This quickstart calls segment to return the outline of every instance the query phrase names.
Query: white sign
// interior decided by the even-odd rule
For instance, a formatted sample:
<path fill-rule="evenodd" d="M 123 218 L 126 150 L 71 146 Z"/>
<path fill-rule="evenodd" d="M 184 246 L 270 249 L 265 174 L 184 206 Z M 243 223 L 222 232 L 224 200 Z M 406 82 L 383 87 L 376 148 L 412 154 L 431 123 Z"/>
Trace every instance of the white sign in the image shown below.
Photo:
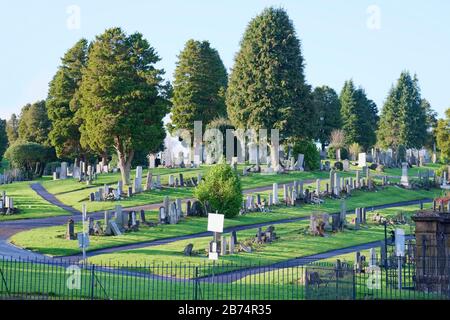
<path fill-rule="evenodd" d="M 80 248 L 88 248 L 90 243 L 89 239 L 89 235 L 86 233 L 78 233 L 77 236 L 79 247 Z"/>
<path fill-rule="evenodd" d="M 218 260 L 218 252 L 209 252 L 209 259 L 212 260 Z"/>
<path fill-rule="evenodd" d="M 395 239 L 396 255 L 401 257 L 405 256 L 405 233 L 403 229 L 396 229 L 395 232 Z"/>
<path fill-rule="evenodd" d="M 217 214 L 209 213 L 208 216 L 208 225 L 207 229 L 208 231 L 221 233 L 223 232 L 224 220 L 224 215 L 222 214 Z"/>

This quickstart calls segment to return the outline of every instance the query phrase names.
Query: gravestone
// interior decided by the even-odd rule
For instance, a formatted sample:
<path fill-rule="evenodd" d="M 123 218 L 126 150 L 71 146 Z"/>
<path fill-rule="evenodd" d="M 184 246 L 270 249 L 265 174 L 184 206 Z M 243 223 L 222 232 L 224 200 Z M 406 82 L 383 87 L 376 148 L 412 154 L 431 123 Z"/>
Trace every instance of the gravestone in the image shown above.
<path fill-rule="evenodd" d="M 298 156 L 297 161 L 295 165 L 295 169 L 299 171 L 304 171 L 304 154 L 298 154 Z"/>
<path fill-rule="evenodd" d="M 221 255 L 226 255 L 227 253 L 227 240 L 225 236 L 222 236 L 221 239 Z"/>
<path fill-rule="evenodd" d="M 363 167 L 367 166 L 366 157 L 366 153 L 359 153 L 358 158 L 358 165 L 359 167 Z"/>
<path fill-rule="evenodd" d="M 149 171 L 147 175 L 146 182 L 146 188 L 147 192 L 148 190 L 152 190 L 152 184 L 153 176 L 151 172 Z"/>
<path fill-rule="evenodd" d="M 402 171 L 401 182 L 400 180 L 401 185 L 407 188 L 410 187 L 409 181 L 408 170 L 408 164 L 407 162 L 403 162 L 402 165 Z"/>
<path fill-rule="evenodd" d="M 74 230 L 74 226 L 75 224 L 73 219 L 69 219 L 67 224 L 66 239 L 69 240 L 76 240 L 75 232 Z"/>
<path fill-rule="evenodd" d="M 136 174 L 134 182 L 134 193 L 138 193 L 142 192 L 142 166 L 137 166 L 136 169 Z"/>
<path fill-rule="evenodd" d="M 187 245 L 183 251 L 183 254 L 186 256 L 192 256 L 193 246 L 193 244 L 191 243 Z"/>
<path fill-rule="evenodd" d="M 161 224 L 165 224 L 167 221 L 167 219 L 165 207 L 160 207 L 159 210 L 159 221 Z"/>
<path fill-rule="evenodd" d="M 68 163 L 66 162 L 62 162 L 61 164 L 60 179 L 63 180 L 67 179 L 67 175 Z"/>
<path fill-rule="evenodd" d="M 273 183 L 273 204 L 276 205 L 279 203 L 278 198 L 278 185 L 277 183 Z"/>

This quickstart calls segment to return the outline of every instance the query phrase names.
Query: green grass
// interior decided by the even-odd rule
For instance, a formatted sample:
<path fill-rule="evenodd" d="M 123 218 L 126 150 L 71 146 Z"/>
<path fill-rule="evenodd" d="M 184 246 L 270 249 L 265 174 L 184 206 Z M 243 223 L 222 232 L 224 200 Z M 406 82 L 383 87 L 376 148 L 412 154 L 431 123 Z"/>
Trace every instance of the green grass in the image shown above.
<path fill-rule="evenodd" d="M 338 233 L 328 233 L 326 237 L 315 237 L 308 234 L 309 221 L 301 221 L 293 223 L 275 225 L 278 240 L 272 243 L 256 247 L 256 251 L 249 253 L 242 252 L 237 254 L 221 257 L 221 263 L 243 265 L 267 265 L 300 257 L 312 255 L 337 249 L 384 239 L 384 227 L 371 222 L 372 214 L 378 212 L 387 217 L 391 217 L 400 212 L 409 217 L 417 211 L 417 206 L 408 206 L 381 210 L 368 214 L 368 224 L 359 230 L 352 230 L 351 225 L 351 217 L 347 217 L 350 228 Z M 167 262 L 176 263 L 190 263 L 194 265 L 201 265 L 208 262 L 206 254 L 206 249 L 212 237 L 204 237 L 173 242 L 168 244 L 148 247 L 95 256 L 88 259 L 93 264 L 122 264 L 126 262 L 132 264 L 162 264 Z M 238 232 L 238 241 L 252 240 L 257 232 L 256 228 Z M 187 257 L 183 255 L 183 250 L 188 243 L 193 243 L 197 256 Z M 410 233 L 410 226 L 401 224 L 398 228 L 404 228 L 406 233 Z"/>
<path fill-rule="evenodd" d="M 6 195 L 13 197 L 15 207 L 19 208 L 20 212 L 18 214 L 10 215 L 0 215 L 0 221 L 21 219 L 28 218 L 39 218 L 51 216 L 67 215 L 67 212 L 49 203 L 36 194 L 30 187 L 30 182 L 16 182 L 8 185 L 0 185 L 0 191 L 6 191 Z"/>
<path fill-rule="evenodd" d="M 187 217 L 175 225 L 162 225 L 150 228 L 142 226 L 139 232 L 127 233 L 117 237 L 103 237 L 95 236 L 91 237 L 91 244 L 88 250 L 93 250 L 127 244 L 154 240 L 189 234 L 197 233 L 206 231 L 207 218 Z M 80 252 L 76 241 L 64 240 L 65 226 L 56 226 L 54 227 L 40 228 L 18 233 L 11 238 L 11 242 L 19 246 L 48 255 L 57 256 L 76 254 Z M 318 211 L 331 213 L 340 211 L 340 200 L 327 200 L 323 205 L 304 205 L 297 207 L 274 207 L 271 213 L 251 213 L 225 220 L 225 227 L 275 221 L 282 219 L 309 216 L 311 212 Z M 407 200 L 421 199 L 435 196 L 439 191 L 417 191 L 407 190 L 395 187 L 391 187 L 378 192 L 370 192 L 356 191 L 347 201 L 348 210 L 364 206 L 370 208 L 371 206 Z M 157 221 L 157 212 L 147 212 L 147 220 Z M 81 231 L 81 224 L 76 224 L 76 232 Z"/>

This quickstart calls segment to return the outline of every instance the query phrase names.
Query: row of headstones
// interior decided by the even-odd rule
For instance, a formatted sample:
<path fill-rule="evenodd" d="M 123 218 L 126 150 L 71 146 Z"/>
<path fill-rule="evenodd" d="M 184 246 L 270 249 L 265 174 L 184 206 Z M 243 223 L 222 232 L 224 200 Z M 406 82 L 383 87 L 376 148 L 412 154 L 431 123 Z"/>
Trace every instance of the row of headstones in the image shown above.
<path fill-rule="evenodd" d="M 24 181 L 25 179 L 21 171 L 17 169 L 12 169 L 14 170 L 6 170 L 2 173 L 0 173 L 0 185 L 14 183 L 12 182 L 20 181 Z"/>
<path fill-rule="evenodd" d="M 232 231 L 230 235 L 228 241 L 226 236 L 218 234 L 215 235 L 215 239 L 210 242 L 209 247 L 209 252 L 218 253 L 218 254 L 223 256 L 229 254 L 234 254 L 236 251 L 236 247 L 238 243 L 237 237 L 237 233 L 236 231 Z"/>
<path fill-rule="evenodd" d="M 17 209 L 14 206 L 14 202 L 12 197 L 8 196 L 7 196 L 5 191 L 3 191 L 1 196 L 0 203 L 0 214 L 4 214 L 8 215 L 17 213 Z"/>
<path fill-rule="evenodd" d="M 169 198 L 166 196 L 164 199 L 163 206 L 159 208 L 159 223 L 162 224 L 177 224 L 182 217 L 184 217 L 184 214 L 182 210 L 182 202 L 180 198 L 176 199 L 176 201 L 170 203 Z"/>
<path fill-rule="evenodd" d="M 356 252 L 355 253 L 355 270 L 358 272 L 363 272 L 366 264 L 367 258 L 358 251 Z M 377 265 L 377 257 L 375 248 L 371 248 L 369 251 L 369 259 L 368 263 L 369 267 L 373 267 Z M 384 251 L 382 247 L 382 249 L 381 251 L 383 256 Z"/>
<path fill-rule="evenodd" d="M 116 206 L 114 214 L 114 219 L 112 219 L 109 211 L 105 211 L 103 224 L 100 223 L 100 221 L 94 222 L 94 218 L 90 217 L 88 223 L 88 231 L 90 235 L 112 235 L 117 236 L 122 234 L 126 231 L 138 231 L 139 229 L 140 222 L 137 218 L 135 211 L 128 212 L 124 212 L 121 206 Z M 67 226 L 66 239 L 71 240 L 76 240 L 75 234 L 74 227 L 75 224 L 73 219 L 69 219 Z M 146 224 L 145 216 L 145 212 L 141 209 L 141 219 L 144 224 Z"/>

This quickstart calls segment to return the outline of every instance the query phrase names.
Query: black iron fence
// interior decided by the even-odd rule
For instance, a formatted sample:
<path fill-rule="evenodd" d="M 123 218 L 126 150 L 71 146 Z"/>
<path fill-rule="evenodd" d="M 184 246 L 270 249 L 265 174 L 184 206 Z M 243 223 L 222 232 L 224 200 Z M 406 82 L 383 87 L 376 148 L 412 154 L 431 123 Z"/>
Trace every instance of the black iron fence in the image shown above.
<path fill-rule="evenodd" d="M 72 263 L 65 261 L 0 258 L 0 299 L 127 300 L 300 300 L 311 299 L 315 300 L 394 299 L 449 299 L 448 281 L 444 281 L 445 273 L 439 271 L 439 278 L 432 278 L 433 282 L 441 280 L 441 287 L 426 285 L 417 273 L 417 266 L 414 262 L 403 259 L 397 260 L 401 265 L 391 264 L 386 268 L 382 262 L 367 261 L 355 267 L 352 263 L 339 262 L 329 263 L 302 261 L 302 265 L 279 264 L 270 266 L 206 262 L 196 265 L 191 264 L 139 265 L 100 265 Z M 437 273 L 429 265 L 429 272 Z"/>

